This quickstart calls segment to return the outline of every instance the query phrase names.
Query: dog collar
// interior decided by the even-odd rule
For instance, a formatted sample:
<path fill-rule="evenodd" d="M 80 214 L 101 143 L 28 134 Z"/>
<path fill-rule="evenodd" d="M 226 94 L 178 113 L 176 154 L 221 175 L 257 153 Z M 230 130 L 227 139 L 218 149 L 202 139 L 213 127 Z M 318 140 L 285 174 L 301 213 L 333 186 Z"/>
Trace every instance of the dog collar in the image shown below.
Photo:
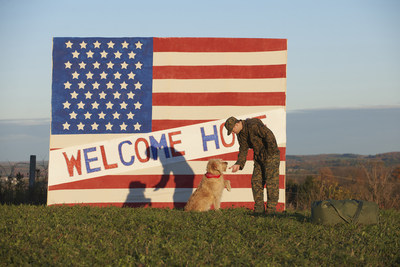
<path fill-rule="evenodd" d="M 215 175 L 210 173 L 206 173 L 205 176 L 208 178 L 218 178 L 222 175 Z"/>

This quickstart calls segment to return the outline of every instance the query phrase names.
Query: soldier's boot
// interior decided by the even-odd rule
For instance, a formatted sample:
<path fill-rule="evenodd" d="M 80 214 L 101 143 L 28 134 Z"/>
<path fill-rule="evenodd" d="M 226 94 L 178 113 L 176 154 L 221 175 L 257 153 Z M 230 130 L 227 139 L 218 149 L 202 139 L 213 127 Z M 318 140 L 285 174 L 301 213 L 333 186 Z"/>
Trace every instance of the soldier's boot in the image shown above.
<path fill-rule="evenodd" d="M 277 204 L 277 202 L 269 201 L 267 203 L 267 214 L 273 214 L 277 212 L 276 208 Z"/>
<path fill-rule="evenodd" d="M 263 202 L 259 203 L 260 202 L 256 203 L 255 202 L 254 208 L 254 212 L 258 214 L 262 214 L 265 213 L 265 207 Z"/>

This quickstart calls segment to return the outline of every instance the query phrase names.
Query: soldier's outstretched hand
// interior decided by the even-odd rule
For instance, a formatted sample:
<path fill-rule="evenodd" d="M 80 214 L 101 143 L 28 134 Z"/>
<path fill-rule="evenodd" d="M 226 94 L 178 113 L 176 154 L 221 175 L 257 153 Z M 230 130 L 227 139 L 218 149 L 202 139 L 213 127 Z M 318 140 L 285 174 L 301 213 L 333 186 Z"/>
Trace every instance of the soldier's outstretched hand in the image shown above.
<path fill-rule="evenodd" d="M 238 164 L 234 165 L 228 168 L 231 169 L 232 169 L 232 171 L 233 173 L 238 171 L 240 169 L 240 165 L 236 165 Z"/>

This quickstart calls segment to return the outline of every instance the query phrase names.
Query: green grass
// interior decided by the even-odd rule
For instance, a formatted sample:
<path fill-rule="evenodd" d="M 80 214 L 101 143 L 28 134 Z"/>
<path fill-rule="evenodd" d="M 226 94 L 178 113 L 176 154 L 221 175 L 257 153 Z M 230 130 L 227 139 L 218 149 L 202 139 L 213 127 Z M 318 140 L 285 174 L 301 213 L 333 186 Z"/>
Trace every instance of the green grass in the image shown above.
<path fill-rule="evenodd" d="M 325 265 L 391 266 L 400 264 L 400 212 L 392 210 L 388 211 L 381 211 L 379 224 L 366 226 L 343 225 L 331 226 L 315 225 L 309 222 L 309 212 L 289 212 L 272 216 L 255 216 L 247 209 L 228 209 L 218 212 L 212 211 L 204 213 L 188 213 L 178 210 L 143 208 L 118 208 L 114 207 L 102 208 L 76 206 L 72 207 L 61 206 L 55 207 L 20 205 L 22 206 L 2 205 L 0 209 L 0 265 L 71 266 L 123 266 L 136 265 L 159 266 L 196 266 L 203 265 L 224 266 L 309 265 L 314 266 Z"/>

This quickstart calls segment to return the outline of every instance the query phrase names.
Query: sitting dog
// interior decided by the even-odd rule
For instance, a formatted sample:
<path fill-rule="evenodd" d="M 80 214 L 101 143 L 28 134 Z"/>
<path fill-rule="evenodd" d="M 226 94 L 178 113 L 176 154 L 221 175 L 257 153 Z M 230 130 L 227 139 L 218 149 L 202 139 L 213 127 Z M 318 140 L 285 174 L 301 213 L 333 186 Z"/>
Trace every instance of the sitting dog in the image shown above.
<path fill-rule="evenodd" d="M 224 187 L 229 191 L 231 190 L 230 181 L 223 178 L 223 172 L 226 172 L 228 162 L 224 162 L 220 159 L 209 159 L 207 166 L 207 173 L 203 177 L 199 185 L 193 194 L 192 194 L 184 208 L 185 211 L 209 211 L 213 204 L 216 211 L 220 208 L 220 204 L 223 191 Z"/>

